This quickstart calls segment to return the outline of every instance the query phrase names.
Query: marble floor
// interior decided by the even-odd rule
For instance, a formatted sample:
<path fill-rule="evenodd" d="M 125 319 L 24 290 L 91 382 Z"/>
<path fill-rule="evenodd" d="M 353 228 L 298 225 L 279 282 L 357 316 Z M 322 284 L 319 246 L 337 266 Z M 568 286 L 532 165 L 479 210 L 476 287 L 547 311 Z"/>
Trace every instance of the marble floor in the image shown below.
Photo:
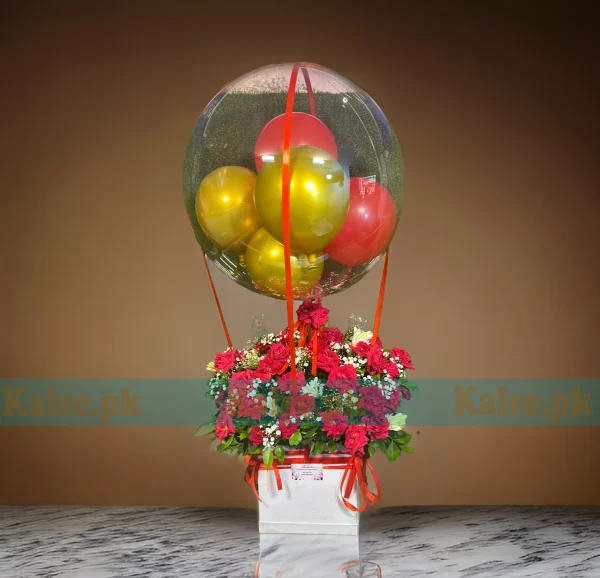
<path fill-rule="evenodd" d="M 188 508 L 126 508 L 0 507 L 0 577 L 5 578 L 157 578 L 186 577 L 239 578 L 293 578 L 300 570 L 303 578 L 331 577 L 442 578 L 600 578 L 600 508 L 401 508 L 374 510 L 361 519 L 360 563 L 343 570 L 336 565 L 346 557 L 354 558 L 356 542 L 350 537 L 328 537 L 276 536 L 260 545 L 255 512 L 242 510 L 204 510 Z M 331 569 L 332 552 L 336 552 L 335 570 Z"/>

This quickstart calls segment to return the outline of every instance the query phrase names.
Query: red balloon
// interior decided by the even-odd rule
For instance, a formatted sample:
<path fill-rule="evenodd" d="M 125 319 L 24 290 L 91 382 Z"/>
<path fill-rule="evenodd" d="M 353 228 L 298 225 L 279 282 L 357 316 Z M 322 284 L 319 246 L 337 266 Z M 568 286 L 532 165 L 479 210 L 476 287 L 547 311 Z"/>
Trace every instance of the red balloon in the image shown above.
<path fill-rule="evenodd" d="M 318 148 L 337 158 L 337 147 L 333 135 L 324 123 L 315 116 L 300 112 L 292 112 L 291 147 L 306 145 Z M 285 115 L 280 115 L 271 120 L 263 129 L 258 137 L 255 147 L 255 159 L 257 171 L 261 168 L 264 162 L 272 161 L 271 157 L 283 150 L 283 138 L 285 119 Z M 264 160 L 262 156 L 268 156 Z"/>
<path fill-rule="evenodd" d="M 392 238 L 396 224 L 397 217 L 395 204 L 389 192 L 372 178 L 351 178 L 349 182 L 350 186 L 350 200 L 348 213 L 342 229 L 329 245 L 324 248 L 324 252 L 337 262 L 349 266 L 354 266 L 367 263 L 381 253 L 389 244 Z"/>

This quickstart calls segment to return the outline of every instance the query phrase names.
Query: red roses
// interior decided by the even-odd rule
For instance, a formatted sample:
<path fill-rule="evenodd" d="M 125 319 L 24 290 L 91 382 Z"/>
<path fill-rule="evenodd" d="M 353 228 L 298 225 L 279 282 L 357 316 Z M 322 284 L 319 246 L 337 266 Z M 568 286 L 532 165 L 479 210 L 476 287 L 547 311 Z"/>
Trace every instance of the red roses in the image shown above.
<path fill-rule="evenodd" d="M 317 359 L 317 368 L 329 373 L 336 367 L 340 365 L 341 359 L 338 354 L 333 351 L 329 349 L 323 349 L 318 352 Z"/>
<path fill-rule="evenodd" d="M 335 438 L 344 433 L 347 427 L 348 418 L 340 412 L 334 411 L 329 412 L 323 412 L 321 415 L 324 429 L 328 436 Z"/>
<path fill-rule="evenodd" d="M 342 394 L 347 391 L 355 391 L 358 384 L 357 376 L 355 367 L 351 365 L 340 365 L 333 368 L 330 373 L 327 383 L 328 386 L 336 389 L 339 394 Z"/>
<path fill-rule="evenodd" d="M 315 329 L 322 327 L 328 320 L 329 309 L 322 307 L 319 299 L 315 301 L 304 301 L 297 311 L 298 320 L 303 323 L 310 324 Z"/>
<path fill-rule="evenodd" d="M 239 352 L 233 349 L 229 349 L 223 353 L 217 353 L 215 358 L 214 365 L 216 371 L 226 372 L 233 368 L 236 363 L 236 357 L 239 357 Z"/>
<path fill-rule="evenodd" d="M 284 439 L 288 439 L 296 432 L 300 425 L 292 422 L 289 414 L 280 414 L 278 425 L 281 435 Z"/>
<path fill-rule="evenodd" d="M 279 376 L 277 383 L 279 388 L 282 393 L 292 393 L 292 377 L 290 373 Z M 305 384 L 306 380 L 304 373 L 297 373 L 296 378 L 296 391 L 300 391 Z"/>
<path fill-rule="evenodd" d="M 215 432 L 217 438 L 221 441 L 235 433 L 235 429 L 231 418 L 225 411 L 221 411 L 216 421 Z"/>
<path fill-rule="evenodd" d="M 388 409 L 388 404 L 380 389 L 374 385 L 369 387 L 364 387 L 360 388 L 360 397 L 359 406 L 367 411 L 377 415 L 385 414 Z"/>
<path fill-rule="evenodd" d="M 294 417 L 298 417 L 302 415 L 311 413 L 313 411 L 315 403 L 315 398 L 308 394 L 300 394 L 292 398 L 290 404 L 290 414 L 294 416 Z"/>
<path fill-rule="evenodd" d="M 323 341 L 327 344 L 336 343 L 341 345 L 343 342 L 344 336 L 342 332 L 337 328 L 325 328 L 322 330 L 323 336 Z"/>
<path fill-rule="evenodd" d="M 364 358 L 367 357 L 371 350 L 371 346 L 369 344 L 364 341 L 360 341 L 356 345 L 352 346 L 351 344 L 351 349 L 359 356 Z"/>
<path fill-rule="evenodd" d="M 250 431 L 248 437 L 250 441 L 254 446 L 258 446 L 262 444 L 265 436 L 263 432 L 257 424 Z"/>
<path fill-rule="evenodd" d="M 325 447 L 343 445 L 350 454 L 372 454 L 371 450 L 384 448 L 387 444 L 373 443 L 367 451 L 368 443 L 397 437 L 406 416 L 394 416 L 402 399 L 410 399 L 411 391 L 418 389 L 405 380 L 405 370 L 414 369 L 410 355 L 403 349 L 384 350 L 380 340 L 370 338 L 371 332 L 356 328 L 346 334 L 336 328 L 326 327 L 329 311 L 318 300 L 305 302 L 297 309 L 298 321 L 295 326 L 296 360 L 296 386 L 292 389 L 290 349 L 286 329 L 280 334 L 270 333 L 243 350 L 230 349 L 217 355 L 207 369 L 217 373 L 209 383 L 209 395 L 214 399 L 217 409 L 214 432 L 220 442 L 236 435 L 235 443 L 231 443 L 232 451 L 273 450 L 268 460 L 281 455 L 281 450 L 290 445 L 304 447 L 311 444 Z"/>
<path fill-rule="evenodd" d="M 282 343 L 275 343 L 270 348 L 267 355 L 259 362 L 258 371 L 265 374 L 274 375 L 278 373 L 284 365 L 284 364 L 288 362 L 290 353 L 288 347 Z"/>
<path fill-rule="evenodd" d="M 390 351 L 390 358 L 397 359 L 402 366 L 407 369 L 412 370 L 416 370 L 412 363 L 411 357 L 405 350 L 398 348 L 392 348 Z"/>
<path fill-rule="evenodd" d="M 265 400 L 264 396 L 257 396 L 252 397 L 243 397 L 238 408 L 238 417 L 248 417 L 254 420 L 258 420 L 266 413 Z"/>
<path fill-rule="evenodd" d="M 349 425 L 346 431 L 344 442 L 344 446 L 349 453 L 364 453 L 364 448 L 367 444 L 369 440 L 366 434 L 366 431 L 364 427 L 357 425 Z"/>
<path fill-rule="evenodd" d="M 258 367 L 258 371 L 265 374 L 270 375 L 268 376 L 275 375 L 283 366 L 283 362 L 282 362 L 267 355 L 267 356 L 260 361 Z"/>
<path fill-rule="evenodd" d="M 367 364 L 370 370 L 374 374 L 379 374 L 383 373 L 383 370 L 386 369 L 389 361 L 384 355 L 381 347 L 376 345 L 371 348 L 367 355 Z"/>

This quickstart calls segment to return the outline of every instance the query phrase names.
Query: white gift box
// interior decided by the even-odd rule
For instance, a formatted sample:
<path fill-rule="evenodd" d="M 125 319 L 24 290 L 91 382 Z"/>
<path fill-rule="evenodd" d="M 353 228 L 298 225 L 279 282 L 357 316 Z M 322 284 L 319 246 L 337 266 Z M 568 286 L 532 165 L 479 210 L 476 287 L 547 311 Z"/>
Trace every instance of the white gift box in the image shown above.
<path fill-rule="evenodd" d="M 353 563 L 359 559 L 359 538 L 355 535 L 344 535 L 328 536 L 325 540 L 321 535 L 260 534 L 260 559 L 256 574 L 257 578 L 328 578 L 337 577 L 342 578 L 348 575 L 341 570 L 345 565 Z"/>
<path fill-rule="evenodd" d="M 343 500 L 340 488 L 346 467 L 351 455 L 338 453 L 332 454 L 324 454 L 309 457 L 302 451 L 286 452 L 286 461 L 284 465 L 275 464 L 281 480 L 281 489 L 278 489 L 277 478 L 275 468 L 258 470 L 259 517 L 259 532 L 266 534 L 321 534 L 358 535 L 359 513 L 350 510 Z M 357 494 L 356 483 L 346 500 L 351 504 L 357 507 Z"/>

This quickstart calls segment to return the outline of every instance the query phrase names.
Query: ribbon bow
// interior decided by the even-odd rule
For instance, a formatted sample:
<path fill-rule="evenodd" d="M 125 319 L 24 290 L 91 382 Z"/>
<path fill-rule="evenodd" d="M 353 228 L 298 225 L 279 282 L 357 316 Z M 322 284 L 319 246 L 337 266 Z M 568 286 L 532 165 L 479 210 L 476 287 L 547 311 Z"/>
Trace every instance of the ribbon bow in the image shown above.
<path fill-rule="evenodd" d="M 354 454 L 348 461 L 340 485 L 340 493 L 344 504 L 350 511 L 357 512 L 363 512 L 368 508 L 377 502 L 380 498 L 381 490 L 378 478 L 374 469 L 369 460 L 363 454 Z M 357 481 L 359 489 L 363 496 L 363 504 L 360 506 L 355 506 L 348 500 Z M 366 475 L 366 470 L 368 466 L 373 478 L 376 488 L 376 494 L 369 490 Z"/>

